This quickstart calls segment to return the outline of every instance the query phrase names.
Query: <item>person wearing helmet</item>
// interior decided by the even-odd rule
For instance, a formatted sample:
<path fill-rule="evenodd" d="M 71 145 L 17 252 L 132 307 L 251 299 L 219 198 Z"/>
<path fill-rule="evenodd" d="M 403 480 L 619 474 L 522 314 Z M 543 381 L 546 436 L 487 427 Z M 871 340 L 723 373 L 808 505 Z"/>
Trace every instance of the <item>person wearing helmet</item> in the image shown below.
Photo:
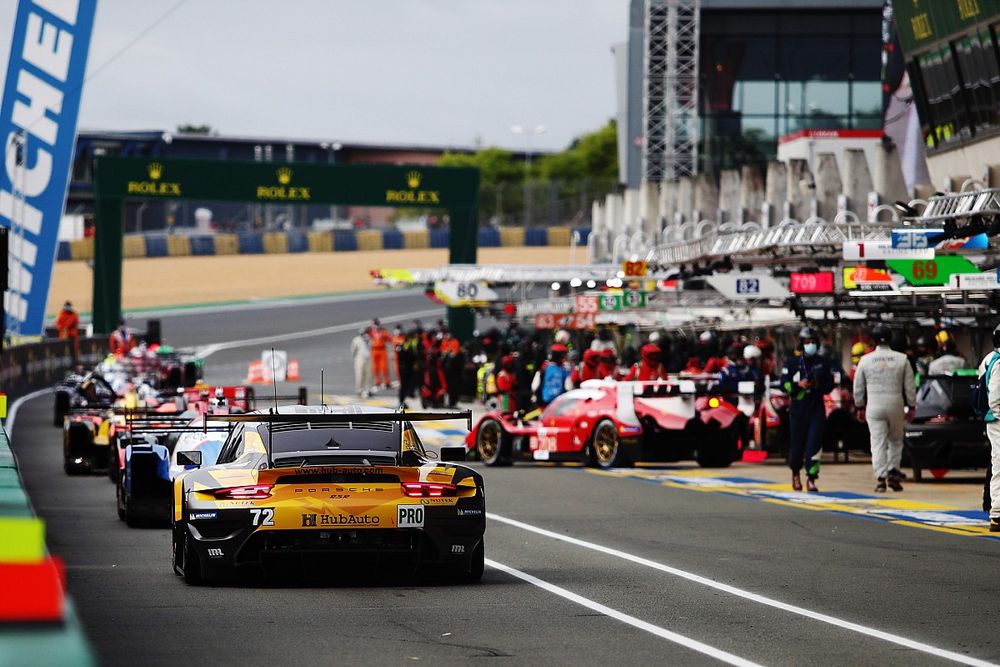
<path fill-rule="evenodd" d="M 604 352 L 610 350 L 615 354 L 617 350 L 612 333 L 608 328 L 603 326 L 598 329 L 595 337 L 590 345 L 590 349 L 600 352 Z"/>
<path fill-rule="evenodd" d="M 760 367 L 760 363 L 762 356 L 762 351 L 754 345 L 745 345 L 736 359 L 721 373 L 721 382 L 728 390 L 737 391 L 740 382 L 752 381 L 757 389 L 761 388 L 763 377 Z"/>
<path fill-rule="evenodd" d="M 865 340 L 859 340 L 852 345 L 851 350 L 851 358 L 852 364 L 850 374 L 850 378 L 852 382 L 855 376 L 858 363 L 859 363 L 862 357 L 870 352 L 874 349 Z"/>
<path fill-rule="evenodd" d="M 617 355 L 613 349 L 605 349 L 600 352 L 599 365 L 599 377 L 606 379 L 617 379 L 618 375 L 618 368 Z"/>
<path fill-rule="evenodd" d="M 965 368 L 968 366 L 965 358 L 957 353 L 957 346 L 953 339 L 948 338 L 940 345 L 941 355 L 929 363 L 928 372 L 929 375 L 935 375 L 942 374 Z"/>
<path fill-rule="evenodd" d="M 1000 417 L 1000 366 L 1000 329 L 1000 325 L 993 329 L 992 338 L 994 349 L 986 355 L 979 366 L 979 376 L 985 384 L 988 409 L 984 417 L 987 436 L 991 446 L 990 467 L 987 477 L 988 497 L 984 491 L 984 508 L 989 514 L 989 532 L 1000 532 Z"/>
<path fill-rule="evenodd" d="M 586 349 L 583 353 L 581 362 L 573 371 L 571 377 L 571 384 L 575 387 L 580 387 L 586 380 L 600 379 L 600 353 L 591 349 Z"/>
<path fill-rule="evenodd" d="M 654 343 L 648 343 L 640 349 L 640 361 L 634 364 L 629 370 L 624 379 L 628 381 L 651 381 L 663 379 L 665 375 L 660 360 L 660 347 Z"/>
<path fill-rule="evenodd" d="M 834 381 L 829 360 L 819 354 L 819 337 L 811 327 L 803 327 L 799 333 L 799 354 L 786 358 L 781 374 L 781 383 L 790 398 L 790 436 L 788 465 L 792 472 L 792 488 L 796 491 L 802 491 L 801 471 L 805 462 L 807 477 L 807 491 L 818 492 L 816 483 L 819 473 L 822 448 L 822 437 L 826 419 L 824 401 L 824 396 L 834 388 Z"/>
<path fill-rule="evenodd" d="M 877 481 L 875 491 L 885 493 L 887 486 L 894 491 L 902 491 L 902 474 L 899 469 L 902 454 L 904 433 L 904 419 L 912 419 L 915 411 L 916 395 L 915 375 L 906 355 L 891 349 L 892 334 L 887 326 L 878 323 L 872 331 L 872 338 L 876 344 L 875 350 L 861 358 L 857 367 L 854 380 L 854 398 L 860 420 L 867 421 L 871 436 L 872 464 Z"/>

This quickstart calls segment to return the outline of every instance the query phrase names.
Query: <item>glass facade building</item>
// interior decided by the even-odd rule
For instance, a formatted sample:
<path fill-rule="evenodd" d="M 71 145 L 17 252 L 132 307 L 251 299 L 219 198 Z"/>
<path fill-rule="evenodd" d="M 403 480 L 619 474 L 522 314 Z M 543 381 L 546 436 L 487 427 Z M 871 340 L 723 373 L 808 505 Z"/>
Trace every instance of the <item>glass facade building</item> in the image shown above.
<path fill-rule="evenodd" d="M 744 8 L 703 8 L 701 19 L 700 65 L 701 93 L 700 107 L 701 171 L 710 173 L 747 164 L 761 165 L 776 156 L 778 138 L 805 129 L 881 129 L 883 118 L 881 75 L 881 3 L 847 3 L 845 7 L 833 9 L 803 9 L 801 3 L 787 2 L 784 7 L 752 8 L 756 3 L 739 3 Z"/>

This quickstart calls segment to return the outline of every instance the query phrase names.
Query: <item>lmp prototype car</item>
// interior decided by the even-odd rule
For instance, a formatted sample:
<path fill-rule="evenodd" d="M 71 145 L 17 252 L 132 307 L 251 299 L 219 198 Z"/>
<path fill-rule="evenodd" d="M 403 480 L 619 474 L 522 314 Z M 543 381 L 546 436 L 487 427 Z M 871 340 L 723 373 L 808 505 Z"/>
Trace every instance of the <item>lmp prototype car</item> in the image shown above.
<path fill-rule="evenodd" d="M 515 459 L 542 461 L 576 461 L 602 468 L 628 466 L 641 461 L 675 461 L 693 458 L 704 467 L 725 467 L 738 459 L 747 421 L 746 409 L 741 410 L 738 402 L 706 383 L 684 379 L 652 382 L 623 382 L 592 380 L 558 397 L 535 419 L 527 419 L 521 414 L 495 411 L 484 415 L 466 439 L 466 446 L 488 466 L 510 465 Z"/>
<path fill-rule="evenodd" d="M 449 461 L 464 460 L 464 447 L 442 447 L 440 457 L 425 450 L 411 422 L 440 419 L 471 419 L 471 412 L 429 413 L 386 412 L 360 407 L 293 406 L 247 414 L 211 417 L 232 424 L 232 430 L 222 448 L 217 464 L 179 474 L 174 483 L 173 536 L 173 569 L 190 584 L 198 584 L 240 569 L 262 569 L 269 574 L 284 564 L 300 569 L 314 562 L 345 561 L 361 567 L 403 565 L 410 569 L 430 565 L 456 581 L 469 582 L 480 580 L 484 565 L 485 499 L 483 477 L 470 468 Z M 199 453 L 178 453 L 180 465 L 201 466 Z"/>

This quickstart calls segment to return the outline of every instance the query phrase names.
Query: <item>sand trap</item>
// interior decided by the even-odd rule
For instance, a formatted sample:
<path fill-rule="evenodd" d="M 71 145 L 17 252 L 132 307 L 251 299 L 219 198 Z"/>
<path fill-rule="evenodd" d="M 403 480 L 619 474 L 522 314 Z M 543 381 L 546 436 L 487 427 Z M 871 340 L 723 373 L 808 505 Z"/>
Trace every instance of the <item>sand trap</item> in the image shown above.
<path fill-rule="evenodd" d="M 447 264 L 448 249 L 393 250 L 266 255 L 245 255 L 126 259 L 123 268 L 123 308 L 130 309 L 275 297 L 314 295 L 374 288 L 369 272 L 373 268 L 425 268 Z M 92 269 L 83 261 L 57 261 L 50 292 L 48 312 L 52 316 L 68 298 L 80 312 L 91 310 L 92 284 Z M 480 248 L 478 257 L 480 264 L 570 264 L 571 252 L 569 247 L 504 247 L 500 248 Z M 578 261 L 585 261 L 586 249 L 577 249 Z"/>

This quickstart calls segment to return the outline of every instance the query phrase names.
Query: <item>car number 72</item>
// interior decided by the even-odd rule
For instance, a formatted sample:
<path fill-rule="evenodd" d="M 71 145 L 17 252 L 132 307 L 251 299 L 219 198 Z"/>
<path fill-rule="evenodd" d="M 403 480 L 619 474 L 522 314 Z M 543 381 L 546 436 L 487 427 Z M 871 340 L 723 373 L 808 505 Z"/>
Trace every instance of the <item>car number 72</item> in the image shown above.
<path fill-rule="evenodd" d="M 252 523 L 253 526 L 274 526 L 274 510 L 271 508 L 250 508 Z"/>

